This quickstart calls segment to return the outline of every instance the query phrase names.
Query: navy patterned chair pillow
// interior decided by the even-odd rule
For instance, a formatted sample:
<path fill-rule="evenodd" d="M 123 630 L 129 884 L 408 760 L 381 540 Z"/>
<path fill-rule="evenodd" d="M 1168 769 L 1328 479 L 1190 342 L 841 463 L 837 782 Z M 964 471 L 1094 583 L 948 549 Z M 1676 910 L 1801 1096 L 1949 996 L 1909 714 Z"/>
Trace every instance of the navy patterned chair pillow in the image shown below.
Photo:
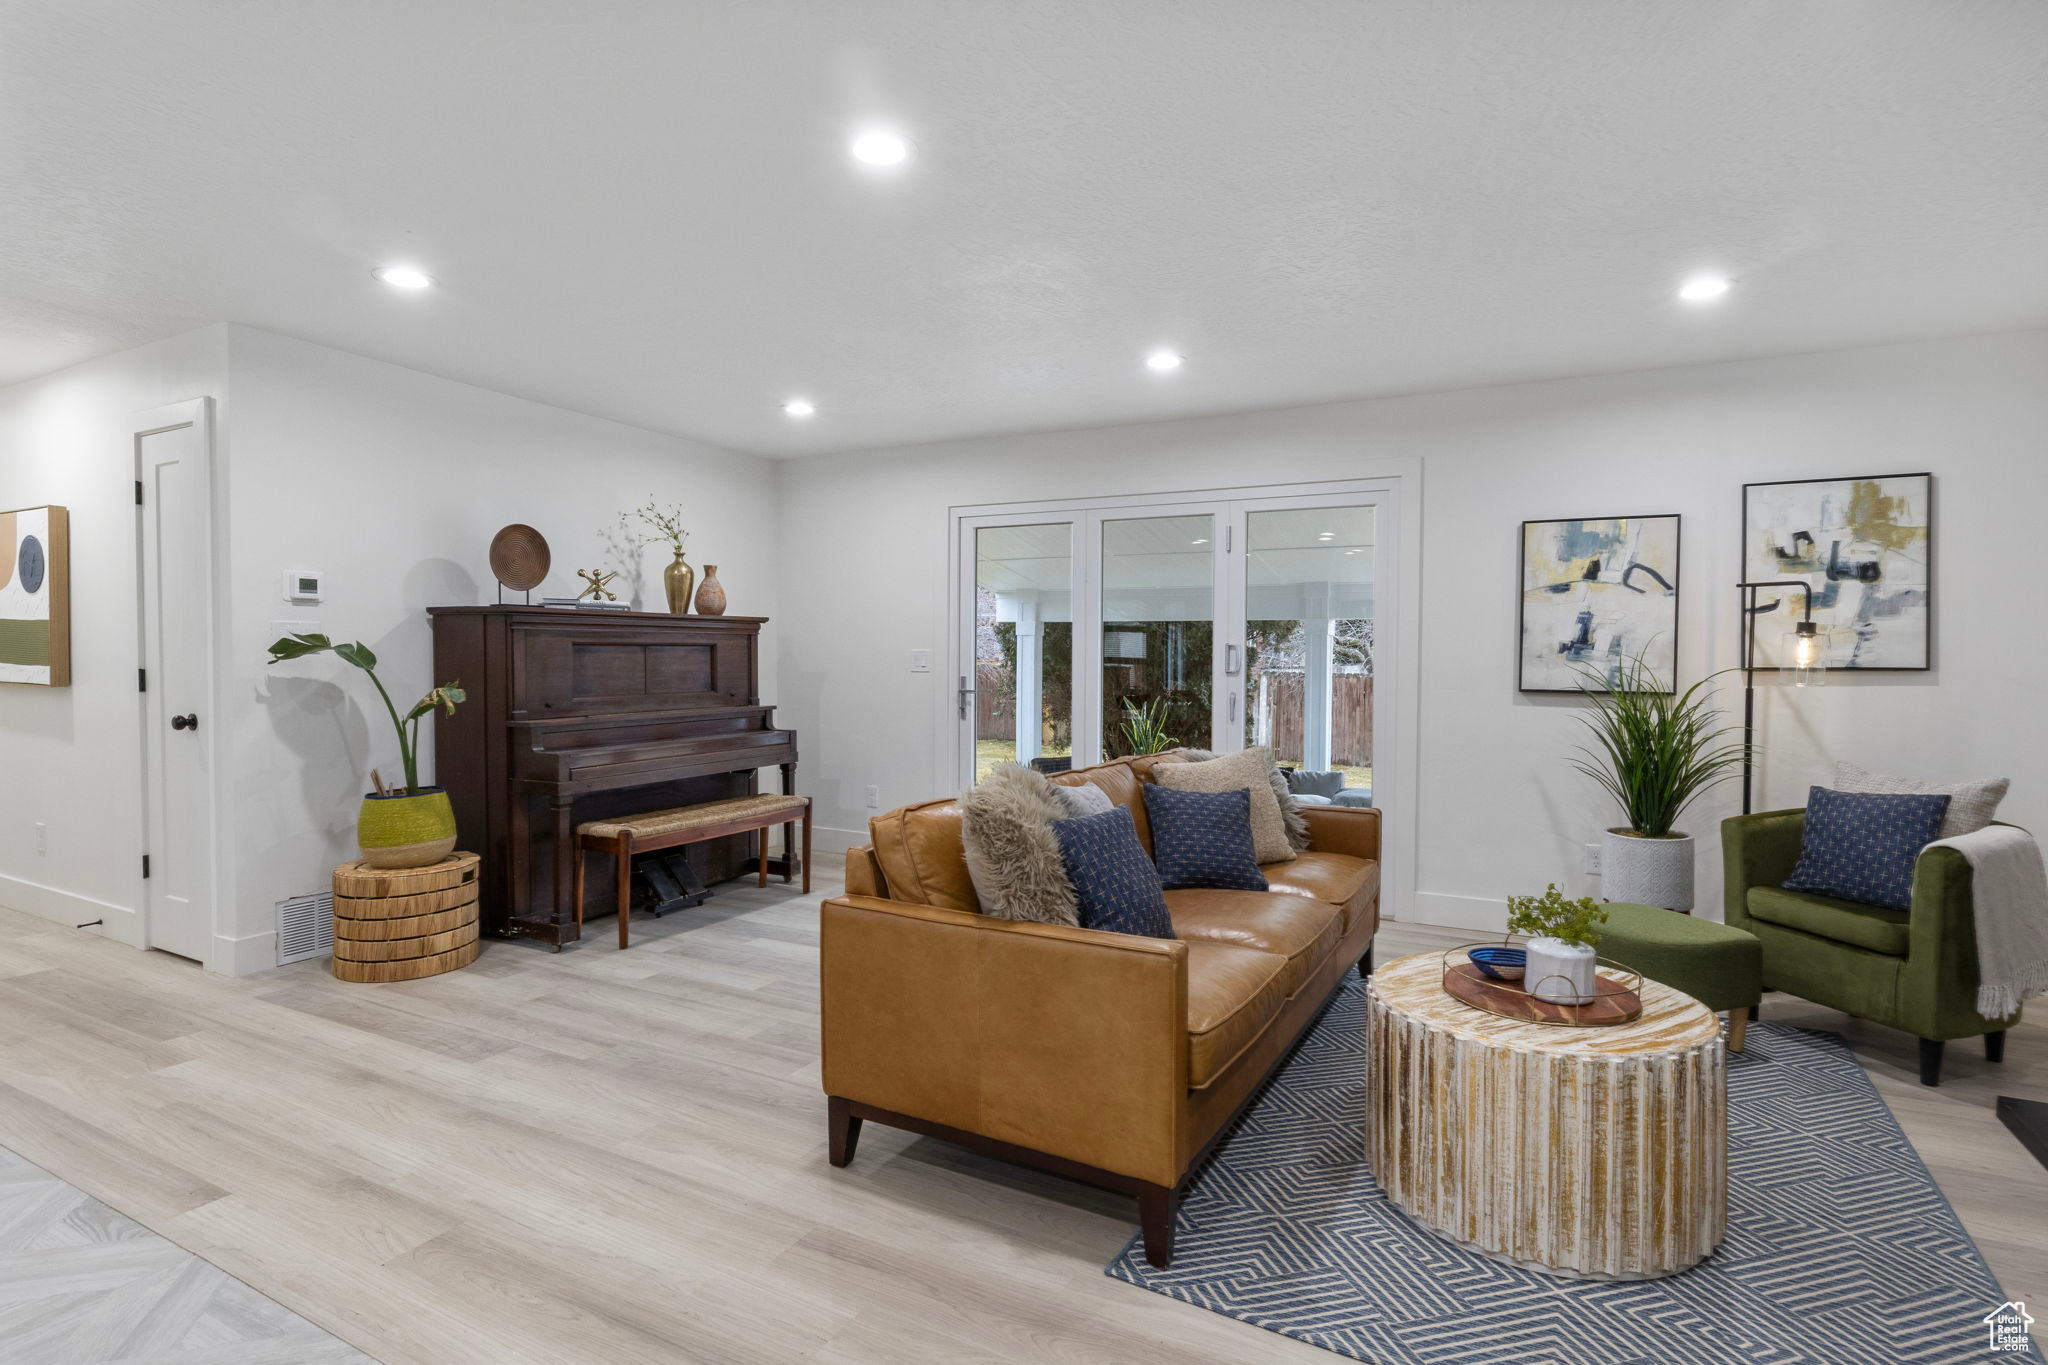
<path fill-rule="evenodd" d="M 1850 793 L 1815 786 L 1810 789 L 1798 863 L 1783 888 L 1900 910 L 1910 909 L 1915 865 L 1922 848 L 1939 837 L 1950 796 L 1943 794 L 1913 795 Z"/>
<path fill-rule="evenodd" d="M 1214 793 L 1177 790 L 1149 783 L 1142 786 L 1152 833 L 1153 859 L 1161 882 L 1167 889 L 1210 888 L 1264 891 L 1270 887 L 1257 861 L 1251 823 L 1250 793 L 1246 788 Z"/>
<path fill-rule="evenodd" d="M 1162 891 L 1160 879 L 1137 836 L 1130 810 L 1119 805 L 1103 813 L 1053 821 L 1051 827 L 1078 904 L 1078 919 L 1081 927 L 1158 938 L 1176 938 Z"/>

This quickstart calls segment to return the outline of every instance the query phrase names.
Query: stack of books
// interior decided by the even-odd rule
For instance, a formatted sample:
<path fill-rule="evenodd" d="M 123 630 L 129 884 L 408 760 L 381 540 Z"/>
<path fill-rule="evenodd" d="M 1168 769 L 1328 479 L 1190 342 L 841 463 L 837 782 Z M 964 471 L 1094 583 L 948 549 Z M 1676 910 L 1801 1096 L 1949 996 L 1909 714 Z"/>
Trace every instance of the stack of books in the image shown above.
<path fill-rule="evenodd" d="M 624 602 L 586 600 L 573 598 L 543 597 L 542 605 L 549 608 L 625 612 L 631 612 L 631 604 Z"/>

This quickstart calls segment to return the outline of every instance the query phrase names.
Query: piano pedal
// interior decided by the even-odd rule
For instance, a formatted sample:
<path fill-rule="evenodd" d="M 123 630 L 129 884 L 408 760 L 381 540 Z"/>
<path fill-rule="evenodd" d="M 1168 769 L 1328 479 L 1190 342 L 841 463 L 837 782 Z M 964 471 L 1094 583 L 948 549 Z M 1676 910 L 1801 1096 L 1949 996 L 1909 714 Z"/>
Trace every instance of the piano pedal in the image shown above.
<path fill-rule="evenodd" d="M 683 852 L 678 851 L 659 856 L 645 855 L 635 860 L 634 871 L 636 886 L 643 894 L 635 897 L 657 919 L 672 911 L 694 907 L 709 899 L 712 893 L 700 880 Z"/>

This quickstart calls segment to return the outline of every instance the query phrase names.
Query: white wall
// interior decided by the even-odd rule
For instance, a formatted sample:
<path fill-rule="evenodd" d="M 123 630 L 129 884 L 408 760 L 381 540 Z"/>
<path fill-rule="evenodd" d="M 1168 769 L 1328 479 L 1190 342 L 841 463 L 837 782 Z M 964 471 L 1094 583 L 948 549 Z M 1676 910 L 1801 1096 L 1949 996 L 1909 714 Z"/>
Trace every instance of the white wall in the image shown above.
<path fill-rule="evenodd" d="M 239 971 L 273 963 L 276 901 L 323 888 L 332 865 L 354 855 L 354 820 L 371 767 L 395 782 L 400 771 L 392 729 L 366 679 L 330 656 L 267 668 L 266 649 L 288 621 L 310 621 L 334 639 L 362 639 L 378 654 L 382 678 L 402 707 L 441 679 L 432 679 L 428 606 L 490 602 L 497 592 L 486 554 L 494 532 L 512 521 L 534 525 L 551 543 L 552 576 L 535 595 L 577 595 L 576 569 L 622 563 L 606 536 L 622 511 L 653 499 L 684 505 L 692 565 L 718 564 L 733 615 L 776 616 L 778 572 L 772 472 L 760 459 L 565 411 L 239 325 L 228 330 L 235 397 L 231 505 L 229 770 L 232 780 L 231 956 Z M 664 611 L 660 573 L 670 554 L 652 545 L 614 587 L 622 599 Z M 290 569 L 324 574 L 324 602 L 297 608 L 281 599 L 281 575 Z M 762 651 L 763 700 L 775 702 L 778 621 L 767 628 Z"/>
<path fill-rule="evenodd" d="M 227 330 L 216 325 L 77 366 L 0 390 L 0 509 L 56 503 L 70 509 L 71 544 L 73 684 L 66 689 L 0 684 L 0 903 L 72 925 L 103 918 L 108 935 L 139 943 L 141 895 L 141 711 L 137 690 L 139 598 L 131 415 L 176 401 L 211 396 L 224 409 Z M 37 853 L 33 827 L 46 825 L 46 852 Z"/>
<path fill-rule="evenodd" d="M 1421 472 L 1419 699 L 1410 711 L 1419 773 L 1415 894 L 1391 914 L 1497 929 L 1504 895 L 1559 885 L 1598 892 L 1579 870 L 1581 850 L 1614 815 L 1561 760 L 1576 738 L 1577 701 L 1518 695 L 1514 677 L 1518 526 L 1524 518 L 1677 512 L 1684 515 L 1680 659 L 1686 681 L 1735 662 L 1740 488 L 1744 481 L 1934 470 L 1936 481 L 1936 670 L 1923 675 L 1835 676 L 1821 693 L 1771 692 L 1761 710 L 1766 769 L 1758 808 L 1794 804 L 1837 756 L 1929 780 L 2011 774 L 2008 819 L 2048 827 L 2048 724 L 2041 707 L 2048 649 L 2029 612 L 2048 509 L 2048 332 L 2027 332 L 1157 424 L 959 442 L 790 462 L 780 470 L 789 593 L 781 616 L 785 717 L 804 732 L 806 789 L 819 798 L 821 823 L 854 837 L 864 826 L 863 786 L 879 784 L 883 808 L 933 795 L 938 709 L 952 676 L 907 673 L 910 648 L 943 650 L 948 508 L 957 505 Z M 1718 820 L 1740 803 L 1733 786 L 1698 807 L 1684 823 L 1701 838 L 1699 906 L 1719 914 Z M 1739 689 L 1722 694 L 1739 717 Z"/>

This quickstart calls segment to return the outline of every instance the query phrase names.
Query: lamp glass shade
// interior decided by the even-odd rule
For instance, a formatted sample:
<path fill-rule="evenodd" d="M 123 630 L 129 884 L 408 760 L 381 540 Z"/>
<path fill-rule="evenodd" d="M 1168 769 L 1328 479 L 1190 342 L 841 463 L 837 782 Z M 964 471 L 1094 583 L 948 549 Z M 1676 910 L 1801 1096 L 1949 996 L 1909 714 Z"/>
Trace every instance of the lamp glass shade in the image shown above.
<path fill-rule="evenodd" d="M 1826 641 L 1819 633 L 1816 622 L 1801 620 L 1787 638 L 1786 647 L 1787 666 L 1792 674 L 1794 686 L 1809 687 L 1826 685 Z"/>

